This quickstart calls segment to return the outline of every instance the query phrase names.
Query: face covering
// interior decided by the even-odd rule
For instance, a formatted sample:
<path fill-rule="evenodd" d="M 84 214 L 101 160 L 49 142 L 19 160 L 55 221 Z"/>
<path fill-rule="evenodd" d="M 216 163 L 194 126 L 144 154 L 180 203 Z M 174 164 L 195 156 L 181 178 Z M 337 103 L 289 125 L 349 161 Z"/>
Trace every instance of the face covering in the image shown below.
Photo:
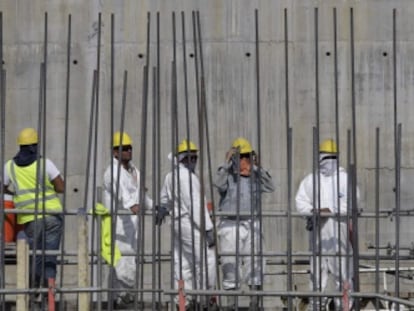
<path fill-rule="evenodd" d="M 197 162 L 197 156 L 192 154 L 186 154 L 182 159 L 181 163 L 189 170 L 194 173 L 195 171 L 196 166 Z"/>
<path fill-rule="evenodd" d="M 250 176 L 251 172 L 251 163 L 249 158 L 240 158 L 240 175 L 245 176 Z"/>
<path fill-rule="evenodd" d="M 320 173 L 325 176 L 332 176 L 337 170 L 337 159 L 334 159 L 330 158 L 328 159 L 324 159 L 320 160 L 319 169 Z"/>
<path fill-rule="evenodd" d="M 184 164 L 186 168 L 192 172 L 193 174 L 195 171 L 196 165 L 196 161 L 192 162 L 194 161 L 190 161 Z"/>

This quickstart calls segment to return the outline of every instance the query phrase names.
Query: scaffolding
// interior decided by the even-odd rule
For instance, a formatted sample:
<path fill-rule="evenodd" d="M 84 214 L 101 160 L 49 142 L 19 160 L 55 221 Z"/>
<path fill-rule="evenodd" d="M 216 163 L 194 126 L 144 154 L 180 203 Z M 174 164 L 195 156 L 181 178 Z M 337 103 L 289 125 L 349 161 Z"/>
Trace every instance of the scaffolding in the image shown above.
<path fill-rule="evenodd" d="M 255 112 L 247 131 L 255 145 L 257 168 L 282 166 L 279 175 L 271 174 L 285 193 L 283 202 L 274 203 L 278 199 L 269 194 L 258 196 L 257 211 L 242 213 L 239 201 L 236 215 L 220 210 L 214 179 L 216 169 L 213 148 L 220 145 L 211 134 L 214 104 L 207 89 L 215 87 L 213 78 L 206 73 L 206 41 L 202 40 L 207 27 L 202 23 L 202 12 L 192 11 L 190 17 L 184 12 L 161 16 L 160 12 L 146 14 L 145 53 L 137 55 L 143 61 L 140 68 L 123 69 L 121 80 L 116 73 L 116 15 L 111 13 L 105 24 L 108 31 L 103 37 L 103 15 L 98 13 L 95 33 L 90 39 L 96 40 L 96 66 L 90 74 L 90 99 L 88 131 L 81 139 L 87 141 L 86 157 L 82 205 L 75 210 L 68 208 L 67 185 L 61 199 L 63 204 L 64 232 L 59 251 L 31 250 L 24 235 L 19 235 L 15 242 L 5 242 L 3 230 L 0 236 L 0 310 L 35 310 L 35 306 L 47 307 L 51 310 L 114 310 L 113 300 L 117 293 L 126 291 L 132 295 L 129 310 L 184 310 L 187 295 L 194 298 L 196 310 L 226 308 L 229 301 L 235 301 L 235 309 L 266 310 L 305 310 L 311 300 L 327 300 L 327 307 L 333 309 L 336 301 L 340 301 L 339 308 L 346 311 L 351 304 L 355 310 L 373 309 L 414 310 L 413 272 L 414 268 L 414 243 L 407 230 L 414 212 L 402 206 L 401 193 L 402 152 L 403 148 L 402 125 L 399 121 L 398 83 L 397 10 L 390 12 L 392 27 L 393 146 L 386 156 L 393 161 L 392 173 L 383 173 L 381 127 L 375 127 L 374 149 L 369 154 L 374 155 L 373 178 L 360 179 L 358 149 L 363 143 L 358 142 L 358 129 L 355 51 L 354 9 L 349 7 L 349 40 L 346 55 L 349 59 L 350 127 L 344 127 L 340 120 L 340 105 L 338 33 L 337 9 L 333 8 L 330 14 L 332 21 L 332 62 L 334 129 L 330 134 L 338 144 L 340 161 L 346 163 L 348 212 L 344 214 L 300 213 L 296 210 L 294 197 L 301 174 L 294 167 L 294 129 L 292 125 L 291 91 L 292 43 L 288 9 L 283 9 L 282 43 L 283 60 L 284 96 L 279 111 L 284 113 L 284 147 L 283 164 L 265 163 L 271 159 L 266 153 L 276 152 L 264 146 L 272 129 L 263 126 L 263 115 L 274 113 L 263 101 L 263 68 L 273 65 L 260 57 L 267 47 L 260 37 L 260 10 L 254 10 L 247 22 L 251 22 L 252 67 L 247 70 L 255 93 L 248 109 Z M 200 185 L 199 202 L 190 201 L 192 205 L 209 206 L 217 245 L 221 243 L 219 222 L 232 217 L 236 224 L 237 244 L 235 253 L 213 248 L 216 264 L 214 271 L 209 271 L 188 289 L 183 281 L 181 244 L 175 245 L 181 238 L 181 216 L 170 211 L 171 224 L 156 225 L 157 211 L 162 204 L 160 195 L 163 181 L 164 153 L 175 155 L 177 146 L 182 138 L 198 143 L 197 179 Z M 115 131 L 128 132 L 127 120 L 130 106 L 138 103 L 140 119 L 134 119 L 138 140 L 134 143 L 139 155 L 139 210 L 136 224 L 138 241 L 134 252 L 123 252 L 122 257 L 135 257 L 135 286 L 131 288 L 114 288 L 115 239 L 118 217 L 132 215 L 116 204 L 107 207 L 111 222 L 111 257 L 108 264 L 102 257 L 102 215 L 97 214 L 96 205 L 103 202 L 100 161 L 113 164 L 113 141 L 102 140 L 102 135 L 111 137 Z M 312 159 L 307 173 L 313 173 L 313 193 L 316 201 L 321 199 L 318 185 L 319 147 L 322 136 L 320 91 L 325 87 L 321 84 L 319 10 L 315 8 L 312 15 L 312 40 L 308 44 L 313 51 L 314 117 L 306 139 L 313 141 L 307 157 Z M 323 217 L 352 225 L 352 231 L 338 238 L 340 242 L 349 245 L 346 252 L 323 253 L 321 249 L 309 250 L 294 240 L 307 236 L 304 217 L 312 218 L 315 225 Z M 41 155 L 45 157 L 53 147 L 46 142 L 52 130 L 48 126 L 50 104 L 48 99 L 49 55 L 49 18 L 46 12 L 44 18 L 43 58 L 39 66 L 37 130 L 39 134 Z M 314 280 L 309 288 L 310 270 L 317 271 L 316 260 L 321 254 L 325 258 L 346 257 L 354 268 L 351 285 L 344 281 L 336 291 L 331 283 L 326 291 L 318 291 L 321 286 Z M 72 16 L 67 15 L 67 32 L 63 140 L 63 179 L 68 180 L 70 152 L 69 135 L 72 105 L 71 92 L 73 55 Z M 249 287 L 236 272 L 236 283 L 243 283 L 238 289 L 223 289 L 222 260 L 228 256 L 235 256 L 237 268 L 248 258 L 254 271 L 254 262 L 259 258 L 260 287 Z M 58 258 L 58 276 L 45 287 L 30 287 L 30 257 L 52 255 Z M 0 162 L 5 163 L 6 133 L 10 133 L 6 112 L 14 103 L 6 103 L 6 70 L 3 62 L 0 68 L 1 147 Z M 253 234 L 251 250 L 247 252 L 238 249 L 241 219 L 258 224 L 258 246 Z M 192 252 L 193 265 L 198 259 L 203 270 L 209 270 L 205 236 L 201 234 L 197 243 L 201 245 L 199 254 Z M 357 189 L 365 188 L 364 183 L 370 182 L 369 190 L 373 193 L 374 207 L 361 208 Z M 385 208 L 382 183 L 385 178 L 391 178 L 394 193 L 393 202 Z M 10 216 L 29 211 L 8 208 L 1 202 L 0 227 L 4 227 Z M 132 76 L 141 82 L 141 99 L 128 99 L 128 89 L 137 85 L 130 81 Z M 4 59 L 4 36 L 3 13 L 0 11 L 0 59 Z M 309 236 L 309 244 L 315 244 L 322 237 L 316 229 Z M 205 215 L 201 213 L 201 229 L 191 226 L 193 237 L 196 230 L 205 231 Z M 385 244 L 381 235 L 384 230 L 395 239 Z M 76 243 L 69 245 L 66 235 L 77 233 Z M 103 65 L 109 67 L 109 76 L 102 84 Z M 167 171 L 179 175 L 173 162 L 167 165 Z M 215 285 L 208 284 L 208 273 L 215 273 Z M 145 195 L 151 195 L 154 207 L 146 206 Z M 168 55 L 171 63 L 163 64 L 161 54 Z M 214 53 L 213 45 L 208 45 L 211 63 Z M 112 182 L 119 190 L 119 181 L 112 175 Z M 180 271 L 174 271 L 174 261 L 179 261 Z M 163 110 L 169 111 L 169 120 L 160 114 Z M 263 234 L 278 241 L 263 241 Z M 366 232 L 367 223 L 374 228 L 373 232 Z M 160 39 L 162 34 L 168 38 L 168 45 Z M 169 147 L 160 147 L 164 141 L 169 141 Z M 374 240 L 360 240 L 369 236 Z M 189 265 L 194 275 L 195 267 Z M 190 188 L 191 199 L 194 190 Z"/>

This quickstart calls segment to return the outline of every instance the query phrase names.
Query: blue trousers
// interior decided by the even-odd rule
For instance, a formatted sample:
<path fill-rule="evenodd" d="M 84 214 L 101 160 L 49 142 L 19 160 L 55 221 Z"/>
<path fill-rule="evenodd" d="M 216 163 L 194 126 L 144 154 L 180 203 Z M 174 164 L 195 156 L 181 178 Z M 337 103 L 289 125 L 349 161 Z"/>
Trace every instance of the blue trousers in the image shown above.
<path fill-rule="evenodd" d="M 63 221 L 61 215 L 50 215 L 25 224 L 24 229 L 25 233 L 28 238 L 30 249 L 36 249 L 36 251 L 43 250 L 58 250 L 59 248 L 63 226 Z M 44 286 L 48 284 L 48 278 L 56 278 L 56 271 L 57 255 L 33 254 L 32 257 L 35 261 L 35 286 L 43 285 Z M 29 267 L 32 268 L 32 263 Z"/>

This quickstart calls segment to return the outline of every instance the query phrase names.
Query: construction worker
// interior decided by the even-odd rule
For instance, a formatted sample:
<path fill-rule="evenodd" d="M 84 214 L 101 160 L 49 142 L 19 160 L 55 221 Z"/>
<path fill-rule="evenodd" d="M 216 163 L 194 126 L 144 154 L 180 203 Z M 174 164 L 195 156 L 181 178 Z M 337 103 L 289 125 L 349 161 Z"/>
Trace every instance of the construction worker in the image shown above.
<path fill-rule="evenodd" d="M 348 225 L 344 217 L 348 212 L 347 200 L 348 188 L 348 177 L 344 168 L 338 166 L 338 152 L 336 143 L 331 138 L 322 142 L 319 149 L 319 177 L 309 173 L 302 181 L 296 195 L 296 207 L 299 213 L 307 215 L 307 228 L 310 232 L 311 248 L 315 253 L 320 248 L 322 256 L 317 256 L 315 264 L 311 256 L 310 268 L 311 274 L 310 287 L 311 291 L 325 291 L 328 284 L 328 273 L 333 275 L 337 291 L 346 287 L 352 291 L 352 278 L 353 272 L 350 257 L 345 257 L 352 252 L 352 247 L 349 242 L 350 238 Z M 310 299 L 309 310 L 326 310 L 327 298 L 320 298 Z M 341 307 L 341 299 L 335 299 L 336 307 L 345 310 L 346 306 Z M 320 191 L 314 184 L 314 179 L 320 186 Z M 341 256 L 331 256 L 340 252 Z M 338 219 L 338 214 L 344 216 Z M 313 198 L 315 193 L 317 197 Z M 322 254 L 331 254 L 326 256 Z M 320 229 L 320 242 L 319 236 Z"/>
<path fill-rule="evenodd" d="M 63 226 L 62 205 L 57 193 L 64 193 L 64 182 L 59 171 L 53 162 L 46 158 L 41 157 L 38 153 L 38 135 L 35 129 L 31 128 L 24 128 L 18 135 L 17 142 L 19 146 L 19 150 L 13 159 L 6 162 L 4 170 L 4 193 L 13 194 L 13 200 L 16 209 L 28 211 L 25 214 L 21 213 L 17 214 L 17 223 L 23 225 L 24 232 L 28 239 L 30 249 L 45 251 L 55 250 L 59 249 Z M 41 286 L 46 287 L 53 286 L 56 278 L 56 271 L 57 255 L 33 255 L 35 262 L 34 280 L 30 277 L 31 288 Z"/>
<path fill-rule="evenodd" d="M 232 253 L 232 255 L 221 256 L 221 261 L 223 273 L 223 289 L 228 290 L 240 289 L 241 281 L 246 280 L 252 290 L 261 290 L 263 282 L 262 277 L 264 270 L 264 263 L 261 258 L 254 256 L 254 267 L 252 271 L 252 253 L 257 256 L 260 250 L 262 235 L 260 227 L 259 213 L 261 209 L 261 192 L 269 193 L 275 191 L 272 179 L 268 172 L 256 164 L 255 153 L 247 139 L 240 137 L 233 141 L 231 148 L 226 155 L 225 162 L 218 169 L 216 176 L 215 185 L 218 189 L 220 196 L 219 208 L 222 212 L 226 212 L 227 216 L 221 217 L 218 232 L 220 244 L 220 252 Z M 236 296 L 228 296 L 228 306 L 231 310 L 236 307 Z M 250 303 L 251 308 L 257 308 L 259 301 L 257 296 L 252 296 Z M 240 269 L 244 261 L 244 274 Z M 255 244 L 252 251 L 252 240 Z"/>
<path fill-rule="evenodd" d="M 115 288 L 126 288 L 125 292 L 116 292 L 114 302 L 116 308 L 123 308 L 133 305 L 135 296 L 128 289 L 136 288 L 136 271 L 137 265 L 135 255 L 137 253 L 138 239 L 138 213 L 140 209 L 140 172 L 132 162 L 132 141 L 130 137 L 126 132 L 114 132 L 113 139 L 113 157 L 112 162 L 107 168 L 104 174 L 104 205 L 111 211 L 124 213 L 117 216 L 116 223 L 116 232 L 115 243 L 122 255 L 115 265 L 115 273 L 112 286 Z M 152 200 L 145 194 L 145 208 L 152 208 Z M 125 210 L 131 213 L 125 214 Z"/>
<path fill-rule="evenodd" d="M 156 223 L 160 225 L 167 214 L 173 214 L 174 256 L 175 287 L 178 288 L 178 281 L 182 279 L 186 290 L 197 289 L 214 289 L 216 277 L 216 265 L 214 248 L 215 242 L 212 222 L 207 207 L 207 202 L 204 198 L 205 205 L 201 207 L 201 191 L 199 178 L 195 173 L 198 149 L 194 143 L 184 139 L 178 146 L 176 155 L 169 154 L 168 158 L 175 163 L 175 171 L 167 173 L 161 192 L 161 206 L 158 210 Z M 191 295 L 187 294 L 185 298 L 186 309 L 190 310 L 196 308 L 197 302 Z M 212 308 L 213 300 L 209 298 L 200 302 L 206 307 Z M 176 298 L 177 305 L 180 299 Z M 170 212 L 170 207 L 175 209 Z M 203 248 L 203 254 L 200 253 Z"/>

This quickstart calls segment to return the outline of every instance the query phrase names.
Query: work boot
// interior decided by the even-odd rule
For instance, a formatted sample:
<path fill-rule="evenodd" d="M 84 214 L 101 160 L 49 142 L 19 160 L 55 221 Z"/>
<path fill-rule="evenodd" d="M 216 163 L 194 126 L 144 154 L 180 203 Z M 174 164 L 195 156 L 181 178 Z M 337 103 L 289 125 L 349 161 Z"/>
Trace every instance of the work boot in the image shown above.
<path fill-rule="evenodd" d="M 258 310 L 260 309 L 260 301 L 259 296 L 253 295 L 255 296 L 250 296 L 249 311 Z M 252 285 L 251 287 L 250 285 L 250 290 L 253 291 L 260 291 L 262 290 L 262 286 L 260 285 Z"/>
<path fill-rule="evenodd" d="M 205 300 L 201 305 L 201 310 L 206 311 L 218 311 L 219 309 L 217 302 L 217 297 L 215 296 L 206 296 L 206 299 L 202 299 Z"/>
<path fill-rule="evenodd" d="M 315 297 L 310 299 L 309 302 L 307 309 L 309 311 L 315 311 L 313 310 L 322 311 L 326 311 L 327 309 L 327 301 L 328 299 L 324 297 L 322 298 Z"/>
<path fill-rule="evenodd" d="M 236 310 L 236 302 L 237 296 L 231 295 L 227 295 L 229 296 L 226 296 L 227 303 L 225 307 L 222 309 L 225 311 L 229 311 Z M 230 289 L 227 290 L 230 291 L 235 290 L 235 288 L 234 288 Z"/>
<path fill-rule="evenodd" d="M 132 294 L 128 293 L 123 293 L 117 297 L 114 304 L 114 309 L 125 309 L 133 306 L 134 302 L 134 297 Z"/>

